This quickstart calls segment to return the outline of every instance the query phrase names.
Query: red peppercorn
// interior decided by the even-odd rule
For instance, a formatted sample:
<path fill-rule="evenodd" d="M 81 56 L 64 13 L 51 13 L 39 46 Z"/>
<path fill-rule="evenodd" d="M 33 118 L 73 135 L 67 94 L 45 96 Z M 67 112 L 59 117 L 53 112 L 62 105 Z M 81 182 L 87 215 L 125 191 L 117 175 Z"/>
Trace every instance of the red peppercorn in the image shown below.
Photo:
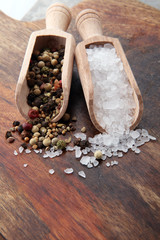
<path fill-rule="evenodd" d="M 24 130 L 28 131 L 31 130 L 33 125 L 30 123 L 27 122 L 22 124 Z"/>
<path fill-rule="evenodd" d="M 39 114 L 37 110 L 31 109 L 30 109 L 28 113 L 28 116 L 32 119 L 38 118 Z"/>

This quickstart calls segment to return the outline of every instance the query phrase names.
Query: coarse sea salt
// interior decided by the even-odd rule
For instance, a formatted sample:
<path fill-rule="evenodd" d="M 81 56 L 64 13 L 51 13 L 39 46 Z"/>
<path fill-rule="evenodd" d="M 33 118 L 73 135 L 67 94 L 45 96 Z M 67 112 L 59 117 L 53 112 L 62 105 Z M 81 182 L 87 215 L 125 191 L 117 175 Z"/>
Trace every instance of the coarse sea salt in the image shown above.
<path fill-rule="evenodd" d="M 49 172 L 49 174 L 53 175 L 55 173 L 54 169 L 50 169 Z"/>
<path fill-rule="evenodd" d="M 23 166 L 25 169 L 28 165 L 29 164 L 23 164 Z"/>
<path fill-rule="evenodd" d="M 86 140 L 86 134 L 82 133 L 76 133 L 73 135 L 77 138 L 80 138 L 82 140 Z"/>
<path fill-rule="evenodd" d="M 31 150 L 29 149 L 25 149 L 25 153 L 27 154 L 31 153 Z"/>
<path fill-rule="evenodd" d="M 18 153 L 15 149 L 14 151 L 14 155 L 17 156 L 18 154 Z"/>
<path fill-rule="evenodd" d="M 80 171 L 79 170 L 78 175 L 84 178 L 86 178 L 86 175 L 84 171 Z"/>
<path fill-rule="evenodd" d="M 19 153 L 21 153 L 25 150 L 24 149 L 21 145 L 19 148 Z"/>
<path fill-rule="evenodd" d="M 67 168 L 63 171 L 67 174 L 72 174 L 74 172 L 73 168 Z"/>

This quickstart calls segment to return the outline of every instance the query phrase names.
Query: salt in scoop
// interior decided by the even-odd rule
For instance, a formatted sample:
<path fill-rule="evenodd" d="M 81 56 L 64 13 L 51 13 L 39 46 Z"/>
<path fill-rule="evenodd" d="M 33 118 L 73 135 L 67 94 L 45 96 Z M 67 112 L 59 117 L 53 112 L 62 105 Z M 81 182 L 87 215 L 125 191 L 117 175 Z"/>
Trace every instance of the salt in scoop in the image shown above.
<path fill-rule="evenodd" d="M 54 122 L 58 121 L 62 117 L 66 111 L 68 104 L 71 82 L 72 75 L 74 54 L 75 46 L 75 41 L 72 35 L 66 32 L 71 19 L 71 14 L 70 9 L 63 4 L 55 3 L 49 7 L 46 13 L 46 29 L 41 30 L 33 32 L 30 37 L 22 66 L 17 84 L 15 94 L 17 107 L 22 116 L 27 119 L 28 117 L 28 112 L 31 107 L 27 103 L 27 96 L 29 92 L 29 87 L 28 89 L 26 77 L 33 51 L 36 51 L 47 48 L 58 48 L 63 45 L 65 47 L 63 69 L 62 76 L 63 102 L 59 114 L 55 116 L 52 120 Z"/>
<path fill-rule="evenodd" d="M 78 69 L 83 90 L 90 118 L 94 126 L 101 132 L 105 131 L 99 123 L 96 118 L 94 111 L 93 105 L 94 91 L 92 79 L 86 49 L 90 47 L 91 45 L 102 46 L 108 43 L 113 45 L 115 49 L 117 55 L 121 60 L 123 64 L 124 70 L 130 85 L 133 90 L 133 96 L 135 104 L 135 109 L 132 123 L 129 129 L 134 129 L 139 123 L 142 116 L 143 108 L 143 103 L 141 94 L 128 62 L 119 40 L 116 38 L 114 38 L 103 36 L 101 24 L 100 19 L 98 14 L 95 10 L 87 9 L 80 12 L 76 18 L 76 22 L 77 28 L 80 34 L 84 41 L 83 41 L 77 45 L 75 53 L 76 60 Z"/>

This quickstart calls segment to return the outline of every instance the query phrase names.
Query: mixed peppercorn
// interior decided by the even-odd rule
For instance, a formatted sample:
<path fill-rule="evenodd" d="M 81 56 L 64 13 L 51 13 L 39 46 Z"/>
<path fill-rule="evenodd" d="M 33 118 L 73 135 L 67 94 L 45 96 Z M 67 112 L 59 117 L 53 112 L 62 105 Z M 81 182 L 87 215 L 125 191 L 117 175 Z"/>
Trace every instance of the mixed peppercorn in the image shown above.
<path fill-rule="evenodd" d="M 75 116 L 70 120 L 70 114 L 66 113 L 64 115 L 60 122 L 54 123 L 52 121 L 54 117 L 58 114 L 63 103 L 63 97 L 62 82 L 61 77 L 63 68 L 64 56 L 64 46 L 59 49 L 45 49 L 42 51 L 34 51 L 31 59 L 28 72 L 26 78 L 27 84 L 29 88 L 29 92 L 27 98 L 27 103 L 31 108 L 28 113 L 29 120 L 21 124 L 19 121 L 14 121 L 13 126 L 10 130 L 6 132 L 6 138 L 9 143 L 13 143 L 15 139 L 12 134 L 12 133 L 16 131 L 20 134 L 21 138 L 25 141 L 20 145 L 24 148 L 42 149 L 43 148 L 48 149 L 54 146 L 55 150 L 58 149 L 64 150 L 67 144 L 71 142 L 71 136 L 64 140 L 58 137 L 58 135 L 64 135 L 68 132 L 76 130 L 72 123 L 77 120 Z M 85 147 L 86 143 L 79 140 L 76 144 Z M 82 131 L 85 132 L 85 127 L 83 127 Z"/>
<path fill-rule="evenodd" d="M 26 78 L 29 89 L 29 93 L 27 97 L 27 101 L 28 105 L 32 107 L 28 114 L 31 119 L 33 119 L 39 116 L 45 118 L 47 115 L 51 120 L 58 114 L 63 103 L 62 79 L 61 80 L 62 75 L 64 58 L 64 46 L 59 49 L 45 49 L 42 51 L 34 51 L 31 59 L 28 72 Z"/>

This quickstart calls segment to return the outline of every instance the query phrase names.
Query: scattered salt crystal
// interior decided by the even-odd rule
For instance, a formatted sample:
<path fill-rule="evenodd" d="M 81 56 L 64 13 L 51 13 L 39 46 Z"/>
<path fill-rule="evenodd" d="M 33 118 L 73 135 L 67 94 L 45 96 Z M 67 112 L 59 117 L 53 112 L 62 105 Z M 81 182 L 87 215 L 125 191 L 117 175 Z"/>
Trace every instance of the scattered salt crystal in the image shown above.
<path fill-rule="evenodd" d="M 14 155 L 17 156 L 18 154 L 18 153 L 15 149 L 14 151 Z"/>
<path fill-rule="evenodd" d="M 74 147 L 68 146 L 66 147 L 66 151 L 73 151 L 74 149 Z"/>
<path fill-rule="evenodd" d="M 86 140 L 86 134 L 82 133 L 76 133 L 73 135 L 77 138 L 80 138 L 82 140 Z"/>
<path fill-rule="evenodd" d="M 93 163 L 94 167 L 95 167 L 99 165 L 99 161 L 95 160 L 94 161 Z"/>
<path fill-rule="evenodd" d="M 25 153 L 27 154 L 31 153 L 31 150 L 29 149 L 25 149 Z"/>
<path fill-rule="evenodd" d="M 87 168 L 92 168 L 93 167 L 92 163 L 88 163 L 87 166 Z"/>
<path fill-rule="evenodd" d="M 136 150 L 136 146 L 132 146 L 131 150 L 134 151 Z"/>
<path fill-rule="evenodd" d="M 35 153 L 39 153 L 40 151 L 35 149 L 34 151 Z"/>
<path fill-rule="evenodd" d="M 111 161 L 111 166 L 114 166 L 114 161 Z"/>
<path fill-rule="evenodd" d="M 21 145 L 19 148 L 19 153 L 22 153 L 24 149 Z"/>
<path fill-rule="evenodd" d="M 140 135 L 139 131 L 135 131 L 137 130 L 133 131 L 133 129 L 130 133 L 130 135 L 133 139 L 137 139 Z"/>
<path fill-rule="evenodd" d="M 142 129 L 142 136 L 146 137 L 147 135 L 148 137 L 148 131 L 144 129 Z"/>
<path fill-rule="evenodd" d="M 74 168 L 67 168 L 63 171 L 67 174 L 72 174 L 74 170 L 72 169 Z"/>
<path fill-rule="evenodd" d="M 55 170 L 54 172 L 54 169 L 51 169 L 49 170 L 49 174 L 52 174 L 50 175 L 54 174 Z"/>
<path fill-rule="evenodd" d="M 41 154 L 42 153 L 42 149 L 39 149 L 39 153 Z"/>
<path fill-rule="evenodd" d="M 78 175 L 84 178 L 86 178 L 86 173 L 85 175 L 84 171 L 80 171 L 79 170 Z"/>
<path fill-rule="evenodd" d="M 23 164 L 23 165 L 25 169 L 28 165 L 29 164 Z"/>
<path fill-rule="evenodd" d="M 120 157 L 118 158 L 123 157 L 123 153 L 122 152 L 118 152 L 118 157 Z"/>
<path fill-rule="evenodd" d="M 83 149 L 82 152 L 85 156 L 88 152 L 86 149 Z"/>
<path fill-rule="evenodd" d="M 82 154 L 81 148 L 79 147 L 75 147 L 75 156 L 76 158 L 80 158 Z"/>
<path fill-rule="evenodd" d="M 106 161 L 106 157 L 108 156 L 104 155 L 102 157 L 103 162 L 105 159 Z"/>
<path fill-rule="evenodd" d="M 111 164 L 108 162 L 106 164 L 107 167 L 110 167 Z"/>
<path fill-rule="evenodd" d="M 48 154 L 44 154 L 43 157 L 43 158 L 47 158 L 48 156 Z"/>
<path fill-rule="evenodd" d="M 92 163 L 96 160 L 97 161 L 94 156 L 91 156 L 90 159 L 91 164 Z"/>
<path fill-rule="evenodd" d="M 106 156 L 110 158 L 111 156 L 112 158 L 112 153 L 111 152 L 107 152 L 106 155 Z"/>
<path fill-rule="evenodd" d="M 113 152 L 113 156 L 118 156 L 118 153 L 117 152 Z"/>
<path fill-rule="evenodd" d="M 154 136 L 148 135 L 149 139 L 155 141 L 156 139 Z"/>
<path fill-rule="evenodd" d="M 135 153 L 139 154 L 141 151 L 140 149 L 136 148 L 135 151 Z"/>
<path fill-rule="evenodd" d="M 114 161 L 114 165 L 118 165 L 118 161 Z"/>
<path fill-rule="evenodd" d="M 84 165 L 88 165 L 89 161 L 90 163 L 90 158 L 92 157 L 88 156 L 83 156 L 80 161 L 81 164 Z"/>

